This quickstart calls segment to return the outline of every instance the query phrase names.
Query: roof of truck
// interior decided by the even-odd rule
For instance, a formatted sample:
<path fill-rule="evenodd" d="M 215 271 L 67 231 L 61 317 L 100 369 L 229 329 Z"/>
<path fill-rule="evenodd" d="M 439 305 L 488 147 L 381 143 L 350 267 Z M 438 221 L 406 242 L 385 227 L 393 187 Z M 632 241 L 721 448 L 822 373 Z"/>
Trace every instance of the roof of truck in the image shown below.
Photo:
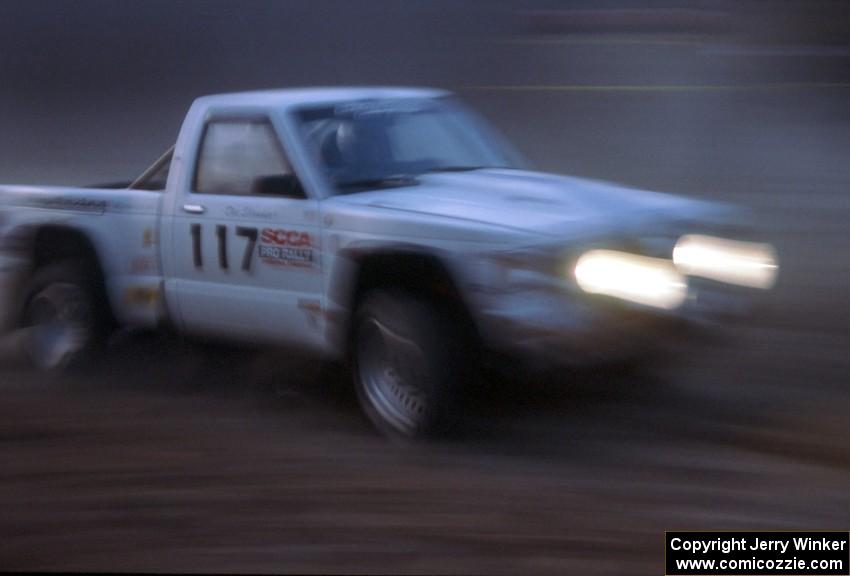
<path fill-rule="evenodd" d="M 351 100 L 395 98 L 421 98 L 445 96 L 449 92 L 439 89 L 415 87 L 316 87 L 294 88 L 230 93 L 211 95 L 201 97 L 195 102 L 210 105 L 223 104 L 234 105 L 261 106 L 287 106 L 303 104 L 320 104 Z"/>

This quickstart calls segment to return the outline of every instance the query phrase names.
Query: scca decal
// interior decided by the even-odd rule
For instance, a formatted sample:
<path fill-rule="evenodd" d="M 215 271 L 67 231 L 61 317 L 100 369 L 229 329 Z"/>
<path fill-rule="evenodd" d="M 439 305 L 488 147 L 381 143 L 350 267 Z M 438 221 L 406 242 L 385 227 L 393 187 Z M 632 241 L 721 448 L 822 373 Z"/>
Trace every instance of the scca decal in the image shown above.
<path fill-rule="evenodd" d="M 261 231 L 260 242 L 258 249 L 260 259 L 268 265 L 281 266 L 291 266 L 303 268 L 315 268 L 317 264 L 317 259 L 310 234 L 303 231 L 265 228 Z"/>
<path fill-rule="evenodd" d="M 261 242 L 265 244 L 271 244 L 281 246 L 304 247 L 313 245 L 309 233 L 294 230 L 272 229 L 267 228 L 262 230 L 261 235 Z"/>

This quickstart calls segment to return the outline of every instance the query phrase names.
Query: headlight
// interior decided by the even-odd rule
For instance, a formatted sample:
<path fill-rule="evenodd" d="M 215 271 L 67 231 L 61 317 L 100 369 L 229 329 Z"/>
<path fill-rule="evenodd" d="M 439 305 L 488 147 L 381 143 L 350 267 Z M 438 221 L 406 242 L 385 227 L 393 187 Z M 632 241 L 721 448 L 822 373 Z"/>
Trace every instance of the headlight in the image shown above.
<path fill-rule="evenodd" d="M 607 295 L 649 306 L 666 309 L 676 308 L 684 302 L 687 294 L 687 282 L 669 260 L 654 258 L 616 251 L 599 249 L 587 252 L 580 257 L 575 266 L 574 272 L 577 283 L 585 292 Z"/>
<path fill-rule="evenodd" d="M 736 241 L 701 235 L 684 235 L 678 241 L 673 252 L 673 260 L 676 266 L 682 273 L 749 287 L 766 289 L 772 287 L 775 281 L 778 267 L 774 250 L 770 245 Z"/>

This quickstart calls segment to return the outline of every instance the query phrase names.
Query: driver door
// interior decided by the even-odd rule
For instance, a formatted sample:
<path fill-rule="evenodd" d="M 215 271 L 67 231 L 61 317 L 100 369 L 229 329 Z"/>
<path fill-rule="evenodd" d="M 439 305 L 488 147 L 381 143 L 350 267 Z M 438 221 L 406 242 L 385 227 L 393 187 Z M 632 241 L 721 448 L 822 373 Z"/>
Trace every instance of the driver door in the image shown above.
<path fill-rule="evenodd" d="M 175 207 L 172 227 L 177 299 L 184 329 L 190 332 L 220 335 L 241 340 L 283 342 L 306 344 L 320 342 L 323 321 L 319 308 L 322 290 L 322 265 L 316 201 L 307 197 L 288 161 L 277 132 L 268 116 L 209 118 L 203 129 L 188 186 Z"/>

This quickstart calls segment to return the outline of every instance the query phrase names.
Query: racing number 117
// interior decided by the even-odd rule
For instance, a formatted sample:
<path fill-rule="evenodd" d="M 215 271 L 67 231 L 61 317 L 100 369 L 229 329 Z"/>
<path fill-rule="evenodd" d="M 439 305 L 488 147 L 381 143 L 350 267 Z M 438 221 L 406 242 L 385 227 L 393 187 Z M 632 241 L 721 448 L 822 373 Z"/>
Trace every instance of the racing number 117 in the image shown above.
<path fill-rule="evenodd" d="M 258 236 L 258 230 L 254 228 L 235 226 L 235 236 L 247 238 L 241 265 L 243 271 L 250 271 L 255 247 Z M 190 228 L 192 239 L 193 260 L 195 268 L 203 268 L 202 233 L 202 225 L 198 223 L 192 223 Z M 220 269 L 229 270 L 227 246 L 228 227 L 224 225 L 216 225 L 216 234 L 218 242 L 218 262 Z"/>

